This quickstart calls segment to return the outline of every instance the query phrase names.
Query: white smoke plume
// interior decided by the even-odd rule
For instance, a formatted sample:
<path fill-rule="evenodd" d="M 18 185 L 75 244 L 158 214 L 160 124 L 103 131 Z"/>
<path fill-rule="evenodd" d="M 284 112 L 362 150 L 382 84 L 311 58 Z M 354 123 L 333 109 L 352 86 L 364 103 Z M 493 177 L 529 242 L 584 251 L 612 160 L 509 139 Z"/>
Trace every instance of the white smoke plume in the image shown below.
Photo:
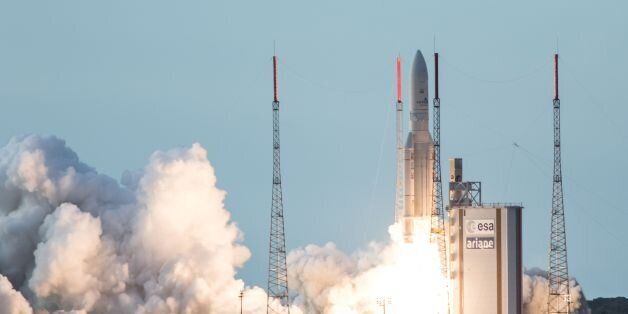
<path fill-rule="evenodd" d="M 15 291 L 6 277 L 0 275 L 0 313 L 7 314 L 31 314 L 33 313 L 32 309 L 26 300 L 19 292 Z"/>
<path fill-rule="evenodd" d="M 420 245 L 410 248 L 419 254 L 404 252 L 394 226 L 390 229 L 392 237 L 390 243 L 386 245 L 371 243 L 369 247 L 350 256 L 338 250 L 332 242 L 322 246 L 310 245 L 294 251 L 288 256 L 290 281 L 291 287 L 297 290 L 298 296 L 294 301 L 307 313 L 343 314 L 348 313 L 381 313 L 382 310 L 377 303 L 377 297 L 394 296 L 389 307 L 394 309 L 391 313 L 417 313 L 417 308 L 422 313 L 441 313 L 442 303 L 433 301 L 440 298 L 438 271 L 437 264 L 425 262 L 437 260 L 436 247 Z M 523 278 L 523 313 L 528 314 L 547 313 L 548 287 L 547 273 L 535 269 L 524 271 Z M 572 303 L 572 312 L 580 314 L 590 314 L 581 286 L 573 278 L 570 282 L 570 291 Z M 407 294 L 394 290 L 399 287 L 411 293 Z M 396 303 L 400 301 L 407 303 L 394 308 Z M 417 271 L 417 267 L 426 271 Z"/>
<path fill-rule="evenodd" d="M 307 313 L 343 314 L 348 313 L 382 313 L 383 301 L 390 313 L 417 313 L 417 308 L 422 313 L 446 313 L 447 300 L 445 278 L 441 274 L 437 247 L 429 243 L 429 239 L 415 239 L 415 243 L 411 245 L 402 242 L 400 229 L 396 224 L 390 227 L 391 241 L 387 245 L 371 243 L 367 249 L 349 256 L 338 250 L 332 242 L 321 247 L 313 245 L 291 252 L 288 259 L 290 286 L 298 292 L 295 303 Z"/>
<path fill-rule="evenodd" d="M 13 138 L 0 152 L 0 314 L 61 313 L 240 313 L 238 294 L 245 289 L 243 313 L 266 313 L 266 293 L 259 287 L 247 287 L 237 276 L 237 271 L 250 257 L 250 251 L 241 244 L 242 234 L 224 207 L 225 192 L 216 187 L 216 177 L 205 150 L 196 143 L 189 148 L 154 153 L 143 171 L 123 175 L 122 183 L 97 172 L 79 160 L 78 156 L 59 138 L 31 135 Z M 323 246 L 310 245 L 292 252 L 288 256 L 290 286 L 295 294 L 291 314 L 309 313 L 337 314 L 354 313 L 379 313 L 378 297 L 394 309 L 414 308 L 418 303 L 423 313 L 438 313 L 443 302 L 436 247 L 428 245 L 409 247 L 401 244 L 396 227 L 391 227 L 391 241 L 387 244 L 371 243 L 366 249 L 348 256 L 330 243 Z M 547 284 L 541 272 L 524 276 L 524 291 L 527 313 L 540 313 L 546 302 Z M 580 288 L 574 281 L 572 290 L 575 305 L 585 304 Z"/>
<path fill-rule="evenodd" d="M 81 162 L 73 151 L 61 139 L 31 135 L 12 139 L 0 152 L 0 269 L 0 313 L 20 313 L 66 311 L 100 313 L 239 313 L 238 293 L 245 288 L 244 281 L 235 278 L 237 269 L 251 256 L 249 250 L 240 244 L 242 235 L 222 203 L 226 193 L 216 187 L 216 177 L 203 148 L 196 144 L 190 148 L 154 153 L 142 173 L 126 174 L 122 185 Z M 261 288 L 247 288 L 244 303 L 245 313 L 263 313 L 266 307 L 266 294 Z"/>
<path fill-rule="evenodd" d="M 547 308 L 549 292 L 549 284 L 547 272 L 534 268 L 529 270 L 525 270 L 523 277 L 523 293 L 524 313 L 533 314 L 547 312 Z M 571 310 L 578 314 L 589 314 L 590 312 L 582 288 L 575 279 L 571 278 L 570 281 Z"/>

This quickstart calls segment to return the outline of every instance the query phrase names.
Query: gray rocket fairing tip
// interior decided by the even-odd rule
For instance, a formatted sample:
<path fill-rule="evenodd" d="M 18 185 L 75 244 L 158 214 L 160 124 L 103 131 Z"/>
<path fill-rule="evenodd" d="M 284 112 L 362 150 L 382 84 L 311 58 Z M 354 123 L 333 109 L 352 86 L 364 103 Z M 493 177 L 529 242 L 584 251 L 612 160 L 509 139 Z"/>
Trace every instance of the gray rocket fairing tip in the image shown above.
<path fill-rule="evenodd" d="M 412 131 L 427 131 L 429 122 L 428 111 L 428 74 L 426 62 L 420 50 L 417 50 L 413 63 L 410 80 L 411 85 L 410 104 L 411 128 Z"/>

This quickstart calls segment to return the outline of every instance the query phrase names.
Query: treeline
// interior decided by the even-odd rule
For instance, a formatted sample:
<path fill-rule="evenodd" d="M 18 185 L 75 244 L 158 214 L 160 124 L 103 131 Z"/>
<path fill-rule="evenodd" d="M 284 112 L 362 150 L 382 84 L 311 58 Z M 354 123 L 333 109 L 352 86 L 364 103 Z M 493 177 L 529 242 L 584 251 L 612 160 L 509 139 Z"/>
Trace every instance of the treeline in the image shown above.
<path fill-rule="evenodd" d="M 622 297 L 616 297 L 614 298 L 597 298 L 587 302 L 589 306 L 592 314 L 628 314 L 628 298 Z"/>

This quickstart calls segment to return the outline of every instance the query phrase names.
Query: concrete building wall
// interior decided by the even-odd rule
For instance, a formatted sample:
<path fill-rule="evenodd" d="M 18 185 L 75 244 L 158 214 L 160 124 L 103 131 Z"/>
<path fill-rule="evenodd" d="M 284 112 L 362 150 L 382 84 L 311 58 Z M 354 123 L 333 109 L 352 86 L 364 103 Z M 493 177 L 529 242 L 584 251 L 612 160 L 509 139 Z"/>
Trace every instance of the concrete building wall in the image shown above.
<path fill-rule="evenodd" d="M 450 210 L 449 233 L 449 242 L 452 298 L 451 302 L 453 313 L 464 314 L 521 314 L 521 213 L 522 207 L 518 206 L 494 207 L 457 207 Z"/>

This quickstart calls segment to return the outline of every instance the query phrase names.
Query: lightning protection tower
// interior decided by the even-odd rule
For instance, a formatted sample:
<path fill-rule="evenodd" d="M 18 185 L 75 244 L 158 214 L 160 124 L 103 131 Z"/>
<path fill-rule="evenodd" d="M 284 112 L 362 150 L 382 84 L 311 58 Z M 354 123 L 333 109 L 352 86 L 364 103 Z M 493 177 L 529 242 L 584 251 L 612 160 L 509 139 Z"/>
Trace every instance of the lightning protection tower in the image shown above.
<path fill-rule="evenodd" d="M 440 157 L 440 111 L 439 82 L 438 53 L 434 53 L 435 69 L 435 97 L 433 100 L 433 178 L 432 210 L 431 215 L 431 239 L 438 246 L 440 261 L 440 266 L 443 277 L 448 278 L 448 269 L 446 240 L 444 226 L 444 217 L 442 193 L 442 185 Z"/>
<path fill-rule="evenodd" d="M 272 104 L 273 116 L 273 172 L 272 195 L 270 237 L 269 254 L 268 283 L 267 290 L 268 295 L 267 304 L 267 313 L 289 313 L 289 306 L 287 271 L 283 205 L 280 164 L 279 102 L 278 98 L 277 77 L 277 58 L 273 55 L 273 75 L 274 99 Z"/>
<path fill-rule="evenodd" d="M 399 222 L 404 213 L 404 163 L 405 157 L 404 157 L 403 134 L 403 111 L 401 73 L 401 58 L 398 56 L 396 60 L 396 90 L 397 94 L 396 109 L 396 166 L 396 184 L 395 207 L 395 223 Z"/>
<path fill-rule="evenodd" d="M 447 272 L 447 259 L 444 228 L 444 218 L 442 192 L 441 168 L 440 161 L 440 105 L 439 90 L 438 53 L 435 53 L 435 97 L 433 100 L 433 143 L 434 147 L 433 152 L 433 191 L 432 200 L 431 227 L 432 239 L 437 243 L 439 250 L 441 262 L 441 269 L 445 275 Z"/>
<path fill-rule="evenodd" d="M 562 181 L 561 160 L 560 123 L 560 102 L 558 90 L 558 54 L 554 54 L 554 97 L 553 102 L 554 134 L 554 159 L 553 182 L 552 210 L 551 215 L 551 229 L 549 258 L 550 262 L 549 269 L 549 287 L 548 310 L 549 314 L 566 313 L 571 313 L 567 253 L 566 234 L 564 210 Z"/>

